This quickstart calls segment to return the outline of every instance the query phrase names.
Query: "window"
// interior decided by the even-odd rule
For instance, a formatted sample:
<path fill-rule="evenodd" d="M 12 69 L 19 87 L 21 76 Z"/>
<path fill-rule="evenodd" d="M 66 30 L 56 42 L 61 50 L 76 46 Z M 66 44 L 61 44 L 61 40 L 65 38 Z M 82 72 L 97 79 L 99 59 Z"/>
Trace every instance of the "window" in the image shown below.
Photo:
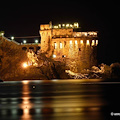
<path fill-rule="evenodd" d="M 94 46 L 95 45 L 95 41 L 93 40 L 92 39 L 92 44 L 90 45 Z"/>
<path fill-rule="evenodd" d="M 98 40 L 96 40 L 96 45 L 98 45 Z"/>
<path fill-rule="evenodd" d="M 57 43 L 55 41 L 54 43 L 54 49 L 58 48 L 57 47 Z"/>
<path fill-rule="evenodd" d="M 77 40 L 75 40 L 75 45 L 77 45 Z"/>
<path fill-rule="evenodd" d="M 83 44 L 83 40 L 81 40 L 80 43 Z"/>
<path fill-rule="evenodd" d="M 70 44 L 72 44 L 72 40 L 71 39 Z"/>
<path fill-rule="evenodd" d="M 62 43 L 60 41 L 60 49 L 62 49 Z"/>
<path fill-rule="evenodd" d="M 86 44 L 89 45 L 90 44 L 89 41 L 88 39 Z"/>

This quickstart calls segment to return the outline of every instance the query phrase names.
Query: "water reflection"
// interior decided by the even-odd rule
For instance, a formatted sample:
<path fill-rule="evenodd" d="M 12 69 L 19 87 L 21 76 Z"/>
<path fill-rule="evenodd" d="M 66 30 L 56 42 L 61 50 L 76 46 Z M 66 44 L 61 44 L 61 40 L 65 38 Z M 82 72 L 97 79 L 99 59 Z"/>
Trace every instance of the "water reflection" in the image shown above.
<path fill-rule="evenodd" d="M 22 92 L 22 102 L 20 106 L 20 107 L 23 111 L 23 113 L 21 117 L 21 120 L 26 120 L 24 119 L 28 120 L 31 120 L 30 110 L 32 107 L 32 103 L 30 101 L 30 97 L 31 99 L 30 94 L 29 85 L 29 81 L 22 81 L 23 85 Z"/>
<path fill-rule="evenodd" d="M 95 84 L 82 84 L 79 82 L 70 80 L 66 81 L 62 81 L 56 80 L 58 81 L 54 81 L 50 80 L 52 81 L 28 81 L 16 82 L 16 84 L 10 83 L 5 83 L 0 86 L 0 98 L 0 120 L 8 119 L 7 118 L 7 116 L 9 116 L 9 120 L 35 120 L 39 119 L 54 120 L 64 120 L 62 119 L 71 120 L 102 120 L 106 118 L 110 117 L 110 112 L 115 111 L 120 100 L 118 97 L 118 92 L 116 91 L 119 91 L 120 85 Z M 115 105 L 115 108 L 111 107 Z M 112 88 L 112 93 L 110 92 L 111 90 Z"/>

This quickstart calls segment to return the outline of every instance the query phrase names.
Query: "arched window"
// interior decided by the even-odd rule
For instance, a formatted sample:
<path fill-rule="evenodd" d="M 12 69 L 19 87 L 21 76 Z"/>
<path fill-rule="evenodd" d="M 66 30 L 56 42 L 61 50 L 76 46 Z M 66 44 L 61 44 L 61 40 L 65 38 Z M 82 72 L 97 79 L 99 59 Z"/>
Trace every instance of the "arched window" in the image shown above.
<path fill-rule="evenodd" d="M 42 48 L 38 46 L 37 48 L 36 46 L 36 51 L 41 49 Z"/>
<path fill-rule="evenodd" d="M 26 47 L 22 47 L 22 50 L 26 51 L 28 49 Z"/>
<path fill-rule="evenodd" d="M 55 41 L 54 43 L 54 49 L 58 48 L 57 47 L 57 43 Z"/>

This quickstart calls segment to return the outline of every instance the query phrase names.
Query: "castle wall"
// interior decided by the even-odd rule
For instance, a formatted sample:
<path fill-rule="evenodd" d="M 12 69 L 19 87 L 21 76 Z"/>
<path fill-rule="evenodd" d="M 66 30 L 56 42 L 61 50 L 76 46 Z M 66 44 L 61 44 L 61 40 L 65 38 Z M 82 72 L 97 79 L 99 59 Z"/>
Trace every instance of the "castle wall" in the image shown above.
<path fill-rule="evenodd" d="M 58 27 L 57 25 L 57 29 L 50 27 L 50 25 L 45 25 L 41 26 L 40 34 L 41 36 L 41 51 L 47 53 L 54 58 L 54 60 L 61 60 L 65 59 L 66 63 L 66 64 L 70 64 L 74 63 L 73 67 L 74 66 L 76 66 L 76 72 L 85 68 L 85 69 L 89 68 L 94 65 L 97 65 L 97 46 L 98 42 L 97 37 L 97 32 L 91 31 L 93 32 L 73 32 L 73 28 L 58 28 L 59 26 Z"/>

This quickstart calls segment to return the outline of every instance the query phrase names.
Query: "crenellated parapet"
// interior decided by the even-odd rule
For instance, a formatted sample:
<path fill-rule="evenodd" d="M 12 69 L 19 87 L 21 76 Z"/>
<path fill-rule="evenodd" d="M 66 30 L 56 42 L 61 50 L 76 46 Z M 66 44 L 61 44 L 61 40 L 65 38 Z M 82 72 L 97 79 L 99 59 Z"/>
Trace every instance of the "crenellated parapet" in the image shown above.
<path fill-rule="evenodd" d="M 89 68 L 93 65 L 95 65 L 97 64 L 97 60 L 96 58 L 97 54 L 98 36 L 98 32 L 96 31 L 79 32 L 75 32 L 74 29 L 78 29 L 79 28 L 79 24 L 77 23 L 73 23 L 75 24 L 59 24 L 54 26 L 51 24 L 42 25 L 40 26 L 41 44 L 41 48 L 42 52 L 45 52 L 51 54 L 52 57 L 56 60 L 64 60 L 62 59 L 71 60 L 76 60 L 80 61 L 81 68 Z M 50 52 L 51 51 L 53 52 Z"/>

